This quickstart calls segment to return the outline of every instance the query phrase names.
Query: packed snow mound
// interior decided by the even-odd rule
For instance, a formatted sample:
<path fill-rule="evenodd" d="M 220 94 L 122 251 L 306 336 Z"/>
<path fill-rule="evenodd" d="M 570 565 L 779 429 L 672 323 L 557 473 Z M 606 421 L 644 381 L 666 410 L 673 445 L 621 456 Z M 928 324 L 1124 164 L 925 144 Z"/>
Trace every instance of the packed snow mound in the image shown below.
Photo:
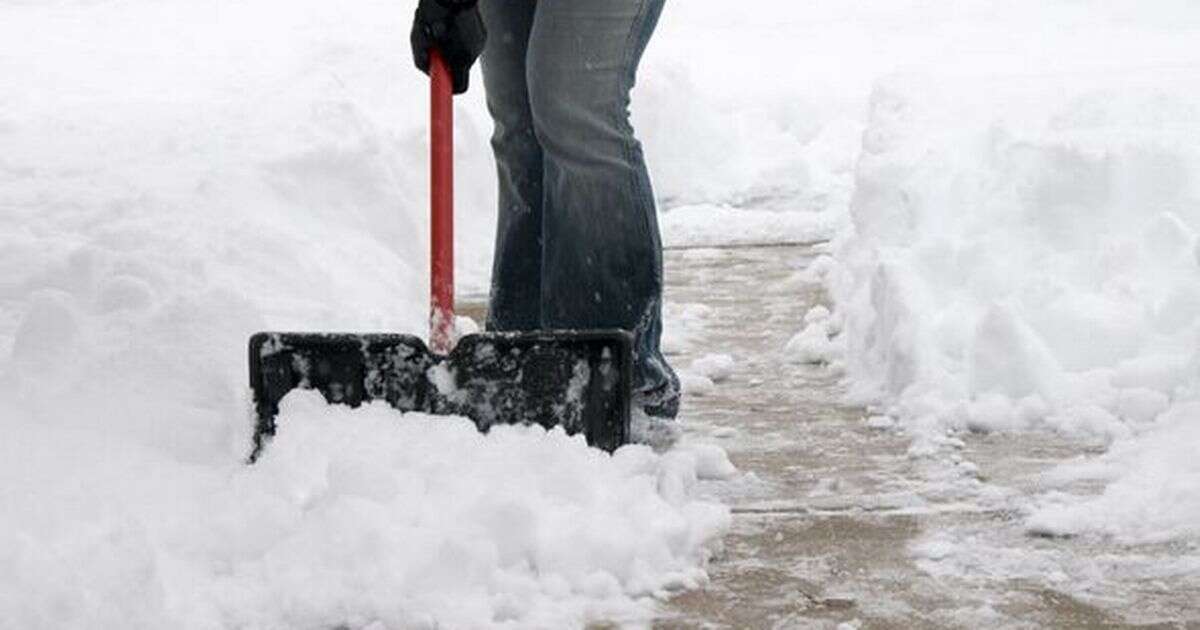
<path fill-rule="evenodd" d="M 1200 313 L 1193 303 L 1200 286 L 1200 268 L 1195 255 L 1196 225 L 1200 225 L 1200 127 L 1196 95 L 1143 90 L 1125 95 L 1084 90 L 1069 99 L 999 80 L 986 86 L 991 103 L 968 102 L 911 78 L 879 85 L 872 100 L 871 124 L 864 136 L 852 214 L 855 228 L 839 249 L 844 271 L 832 278 L 848 345 L 848 364 L 864 395 L 897 403 L 905 415 L 936 414 L 952 424 L 966 419 L 954 405 L 994 394 L 1016 401 L 1038 398 L 1064 424 L 1086 407 L 1112 416 L 1093 427 L 1103 432 L 1146 414 L 1122 404 L 1151 390 L 1169 396 L 1195 379 L 1186 365 L 1194 358 Z M 1009 106 L 1031 100 L 1040 104 L 1033 112 Z M 942 123 L 951 117 L 959 122 L 952 129 Z"/>
<path fill-rule="evenodd" d="M 1197 256 L 1197 231 L 1200 227 L 1200 90 L 1178 73 L 1165 70 L 1133 76 L 1064 76 L 1038 82 L 1026 77 L 947 82 L 911 76 L 880 81 L 872 96 L 851 209 L 853 227 L 837 245 L 838 268 L 827 274 L 854 394 L 919 432 L 961 428 L 984 431 L 1046 428 L 1114 440 L 1148 432 L 1163 434 L 1122 450 L 1154 457 L 1153 445 L 1193 437 L 1187 427 L 1197 420 L 1184 404 L 1200 394 L 1200 267 Z M 1156 522 L 1177 533 L 1175 510 L 1189 510 L 1200 523 L 1200 509 L 1175 505 L 1168 511 L 1145 510 L 1145 528 Z M 824 355 L 820 333 L 811 326 L 794 341 L 814 356 Z M 1151 504 L 1169 499 L 1165 492 L 1143 498 Z M 1091 523 L 1106 532 L 1116 528 L 1111 520 Z M 1170 484 L 1181 483 L 1190 474 L 1184 466 Z"/>
<path fill-rule="evenodd" d="M 717 383 L 728 380 L 736 368 L 736 362 L 732 356 L 722 353 L 708 353 L 693 360 L 689 371 L 695 374 L 701 375 Z"/>
<path fill-rule="evenodd" d="M 202 467 L 169 461 L 159 454 L 95 432 L 33 425 L 2 442 L 5 514 L 0 522 L 0 608 L 19 627 L 148 627 L 219 628 L 370 627 L 577 627 L 594 620 L 641 620 L 653 610 L 653 596 L 704 583 L 707 551 L 730 521 L 727 507 L 694 499 L 696 477 L 728 474 L 724 458 L 681 452 L 660 456 L 643 446 L 627 446 L 610 456 L 560 432 L 531 427 L 498 427 L 485 437 L 466 419 L 399 414 L 383 404 L 354 409 L 327 405 L 316 392 L 295 392 L 283 402 L 278 435 L 255 466 Z"/>

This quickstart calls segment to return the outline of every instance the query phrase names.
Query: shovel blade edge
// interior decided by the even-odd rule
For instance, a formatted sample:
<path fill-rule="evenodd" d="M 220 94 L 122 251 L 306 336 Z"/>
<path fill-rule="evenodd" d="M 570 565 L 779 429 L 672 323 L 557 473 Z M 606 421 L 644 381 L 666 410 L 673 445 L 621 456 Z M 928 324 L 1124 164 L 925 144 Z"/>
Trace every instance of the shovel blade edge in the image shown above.
<path fill-rule="evenodd" d="M 261 332 L 252 336 L 249 343 L 250 381 L 256 416 L 251 462 L 255 461 L 276 431 L 280 401 L 293 389 L 319 390 L 327 402 L 355 407 L 365 402 L 384 401 L 399 411 L 466 416 L 483 432 L 498 424 L 537 424 L 547 428 L 561 426 L 568 434 L 583 433 L 590 445 L 611 452 L 628 441 L 632 381 L 632 335 L 621 330 L 515 332 L 465 335 L 447 357 L 434 354 L 417 336 L 396 334 L 312 333 Z"/>

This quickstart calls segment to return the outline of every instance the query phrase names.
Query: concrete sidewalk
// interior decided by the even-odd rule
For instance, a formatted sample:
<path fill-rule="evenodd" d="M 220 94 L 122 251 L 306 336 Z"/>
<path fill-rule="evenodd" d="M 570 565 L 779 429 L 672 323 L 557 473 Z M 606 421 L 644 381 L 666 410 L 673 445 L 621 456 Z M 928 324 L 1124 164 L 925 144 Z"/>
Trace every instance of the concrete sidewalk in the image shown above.
<path fill-rule="evenodd" d="M 703 590 L 680 594 L 665 604 L 659 627 L 776 628 L 834 627 L 842 623 L 864 628 L 991 627 L 1200 627 L 1200 551 L 1195 544 L 1125 547 L 1101 540 L 1035 538 L 1024 533 L 1023 510 L 1038 491 L 1038 474 L 1059 461 L 1097 450 L 1097 445 L 1045 434 L 951 436 L 941 451 L 921 458 L 908 456 L 909 439 L 899 431 L 868 429 L 862 409 L 841 404 L 838 378 L 825 367 L 787 363 L 784 348 L 810 306 L 825 300 L 820 289 L 792 278 L 817 252 L 806 247 L 767 247 L 668 251 L 667 298 L 670 305 L 702 304 L 709 308 L 674 364 L 686 369 L 692 360 L 709 352 L 731 353 L 738 363 L 734 375 L 707 395 L 687 397 L 682 416 L 687 439 L 719 442 L 746 476 L 738 481 L 706 484 L 702 489 L 733 506 L 734 526 L 710 568 L 711 584 Z M 1097 488 L 1071 488 L 1086 493 Z"/>

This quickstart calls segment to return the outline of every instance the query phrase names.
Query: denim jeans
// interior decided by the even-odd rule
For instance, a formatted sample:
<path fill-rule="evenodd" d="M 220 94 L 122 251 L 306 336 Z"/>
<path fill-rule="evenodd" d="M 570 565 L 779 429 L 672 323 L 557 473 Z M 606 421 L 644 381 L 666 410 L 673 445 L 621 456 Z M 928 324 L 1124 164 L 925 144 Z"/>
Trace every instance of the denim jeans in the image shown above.
<path fill-rule="evenodd" d="M 660 15 L 664 0 L 481 0 L 480 9 L 490 37 L 481 59 L 488 106 L 496 127 L 492 142 L 498 169 L 500 205 L 487 327 L 493 330 L 623 328 L 635 334 L 635 391 L 651 399 L 678 400 L 678 380 L 661 353 L 662 251 L 652 190 L 641 147 L 629 121 L 628 106 L 638 63 Z"/>

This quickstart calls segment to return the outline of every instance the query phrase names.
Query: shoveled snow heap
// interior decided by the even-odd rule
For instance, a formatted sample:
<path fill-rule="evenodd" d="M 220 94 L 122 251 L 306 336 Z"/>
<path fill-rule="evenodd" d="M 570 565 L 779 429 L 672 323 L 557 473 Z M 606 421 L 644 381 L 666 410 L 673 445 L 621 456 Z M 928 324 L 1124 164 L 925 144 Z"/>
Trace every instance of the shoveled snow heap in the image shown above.
<path fill-rule="evenodd" d="M 317 393 L 294 393 L 283 402 L 282 429 L 258 465 L 195 466 L 167 460 L 158 453 L 94 431 L 31 424 L 0 445 L 4 513 L 0 528 L 0 610 L 20 627 L 310 627 L 365 626 L 378 621 L 386 627 L 576 626 L 593 619 L 630 620 L 648 613 L 650 596 L 703 583 L 706 548 L 729 521 L 726 507 L 691 499 L 699 458 L 681 452 L 660 457 L 644 446 L 625 447 L 612 456 L 587 447 L 581 439 L 535 428 L 501 427 L 484 437 L 465 419 L 398 414 L 382 404 L 357 410 L 327 406 Z"/>
<path fill-rule="evenodd" d="M 855 393 L 912 432 L 918 454 L 948 428 L 985 431 L 1047 429 L 1091 437 L 1114 445 L 1101 461 L 1055 474 L 1062 481 L 1094 476 L 1114 483 L 1094 502 L 1057 495 L 1031 523 L 1032 529 L 1057 533 L 1100 532 L 1135 541 L 1200 534 L 1200 495 L 1186 490 L 1196 480 L 1196 401 L 1200 393 L 1200 249 L 1200 94 L 1192 70 L 1161 68 L 1100 74 L 1070 73 L 1034 80 L 1024 75 L 974 79 L 901 76 L 877 84 L 856 175 L 851 231 L 836 249 L 836 265 L 823 264 L 835 302 L 836 326 L 817 331 L 835 337 L 823 351 L 840 346 Z M 812 325 L 795 344 L 814 348 Z"/>

